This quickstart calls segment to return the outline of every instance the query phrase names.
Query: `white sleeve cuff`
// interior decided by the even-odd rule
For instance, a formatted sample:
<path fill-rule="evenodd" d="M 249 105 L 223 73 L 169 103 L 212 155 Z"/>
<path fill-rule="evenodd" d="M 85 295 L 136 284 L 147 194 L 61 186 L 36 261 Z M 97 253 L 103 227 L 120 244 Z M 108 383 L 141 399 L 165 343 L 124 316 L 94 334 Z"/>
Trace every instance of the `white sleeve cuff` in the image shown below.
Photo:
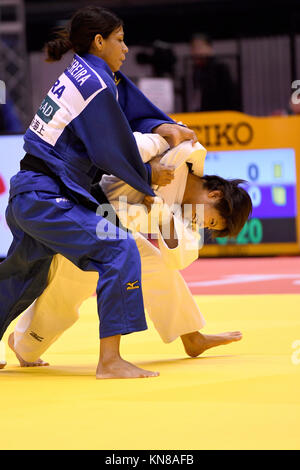
<path fill-rule="evenodd" d="M 149 134 L 143 134 L 139 132 L 134 132 L 134 136 L 141 156 L 144 163 L 148 162 L 153 158 L 164 153 L 169 148 L 169 144 L 167 142 L 164 138 L 157 134 L 147 133 Z"/>

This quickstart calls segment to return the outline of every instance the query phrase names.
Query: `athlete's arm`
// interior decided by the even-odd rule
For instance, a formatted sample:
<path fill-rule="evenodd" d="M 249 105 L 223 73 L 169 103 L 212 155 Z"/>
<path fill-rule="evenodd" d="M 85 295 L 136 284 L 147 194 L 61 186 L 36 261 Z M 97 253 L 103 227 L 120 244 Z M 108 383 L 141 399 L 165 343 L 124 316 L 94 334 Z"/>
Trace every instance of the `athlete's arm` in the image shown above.
<path fill-rule="evenodd" d="M 75 134 L 81 139 L 85 146 L 88 155 L 92 163 L 96 166 L 109 174 L 113 174 L 134 188 L 143 193 L 154 195 L 149 183 L 146 169 L 138 150 L 134 137 L 126 119 L 121 110 L 111 90 L 106 88 L 95 96 L 80 114 L 72 122 L 72 127 Z"/>
<path fill-rule="evenodd" d="M 120 80 L 118 85 L 119 99 L 119 103 L 126 117 L 133 132 L 137 131 L 143 133 L 150 133 L 154 130 L 152 129 L 164 123 L 175 124 L 177 123 L 151 102 L 133 83 L 133 82 L 120 72 L 116 74 Z"/>
<path fill-rule="evenodd" d="M 143 133 L 156 133 L 167 139 L 171 148 L 186 140 L 192 140 L 194 144 L 198 140 L 194 131 L 185 126 L 181 126 L 157 107 L 125 76 L 120 71 L 117 76 L 121 79 L 118 86 L 119 96 L 119 103 L 123 110 L 133 131 L 137 131 Z"/>
<path fill-rule="evenodd" d="M 172 148 L 178 145 L 182 142 L 187 140 L 191 140 L 194 145 L 198 140 L 198 139 L 194 131 L 184 126 L 177 124 L 163 123 L 152 129 L 152 132 L 158 134 L 164 138 L 168 143 L 171 149 Z"/>
<path fill-rule="evenodd" d="M 164 138 L 157 134 L 149 134 L 151 133 L 143 134 L 138 132 L 134 132 L 134 136 L 141 156 L 143 161 L 149 163 L 151 167 L 151 181 L 153 185 L 164 186 L 168 184 L 173 180 L 175 167 L 172 165 L 161 163 L 161 155 L 170 148 L 167 142 Z"/>

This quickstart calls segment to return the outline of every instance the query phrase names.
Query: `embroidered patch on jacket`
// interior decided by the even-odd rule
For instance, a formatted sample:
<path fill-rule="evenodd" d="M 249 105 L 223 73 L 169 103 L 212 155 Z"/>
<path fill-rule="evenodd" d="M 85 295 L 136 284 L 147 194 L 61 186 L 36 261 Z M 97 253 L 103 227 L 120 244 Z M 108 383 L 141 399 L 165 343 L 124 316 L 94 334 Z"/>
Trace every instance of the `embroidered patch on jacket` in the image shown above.
<path fill-rule="evenodd" d="M 44 99 L 37 113 L 37 114 L 44 122 L 48 124 L 53 118 L 55 114 L 60 108 L 51 98 L 47 95 Z"/>
<path fill-rule="evenodd" d="M 114 81 L 116 86 L 118 86 L 119 82 L 120 84 L 121 78 L 116 78 L 118 77 L 114 76 Z"/>

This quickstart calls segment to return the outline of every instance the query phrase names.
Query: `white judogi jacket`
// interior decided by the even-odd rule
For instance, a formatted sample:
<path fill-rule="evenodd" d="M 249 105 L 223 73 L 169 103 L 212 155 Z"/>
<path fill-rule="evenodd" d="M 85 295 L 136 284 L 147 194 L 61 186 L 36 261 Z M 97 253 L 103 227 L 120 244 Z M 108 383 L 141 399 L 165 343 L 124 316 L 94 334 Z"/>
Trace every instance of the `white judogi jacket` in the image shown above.
<path fill-rule="evenodd" d="M 143 134 L 136 132 L 134 134 L 142 159 L 145 163 L 156 156 L 164 154 L 161 160 L 162 164 L 175 166 L 174 178 L 171 183 L 163 187 L 153 187 L 157 196 L 164 201 L 163 212 L 161 213 L 162 206 L 158 204 L 154 205 L 149 214 L 142 205 L 144 194 L 136 190 L 113 175 L 104 175 L 100 184 L 109 201 L 115 209 L 123 225 L 128 228 L 138 237 L 143 233 L 156 234 L 160 251 L 167 266 L 174 269 L 183 269 L 192 263 L 198 256 L 199 249 L 203 240 L 200 235 L 198 226 L 191 228 L 191 218 L 182 217 L 181 207 L 189 169 L 187 163 L 191 164 L 193 173 L 198 176 L 203 176 L 204 162 L 207 150 L 198 142 L 193 146 L 191 141 L 186 141 L 169 151 L 169 146 L 165 139 L 156 134 Z M 160 217 L 167 223 L 173 215 L 178 244 L 176 248 L 169 249 L 160 230 L 159 223 Z"/>

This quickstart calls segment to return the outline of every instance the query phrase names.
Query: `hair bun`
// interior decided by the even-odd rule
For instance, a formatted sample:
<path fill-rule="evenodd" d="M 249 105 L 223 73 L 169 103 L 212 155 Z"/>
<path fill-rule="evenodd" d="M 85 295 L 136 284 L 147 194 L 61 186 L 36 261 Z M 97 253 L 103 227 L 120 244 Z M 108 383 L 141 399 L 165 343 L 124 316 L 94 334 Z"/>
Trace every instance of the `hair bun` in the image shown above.
<path fill-rule="evenodd" d="M 56 39 L 49 41 L 46 45 L 46 50 L 47 56 L 46 61 L 50 62 L 51 61 L 59 61 L 63 55 L 67 52 L 73 48 L 72 44 L 69 38 L 69 33 L 67 30 L 63 30 L 58 33 L 58 37 Z"/>

